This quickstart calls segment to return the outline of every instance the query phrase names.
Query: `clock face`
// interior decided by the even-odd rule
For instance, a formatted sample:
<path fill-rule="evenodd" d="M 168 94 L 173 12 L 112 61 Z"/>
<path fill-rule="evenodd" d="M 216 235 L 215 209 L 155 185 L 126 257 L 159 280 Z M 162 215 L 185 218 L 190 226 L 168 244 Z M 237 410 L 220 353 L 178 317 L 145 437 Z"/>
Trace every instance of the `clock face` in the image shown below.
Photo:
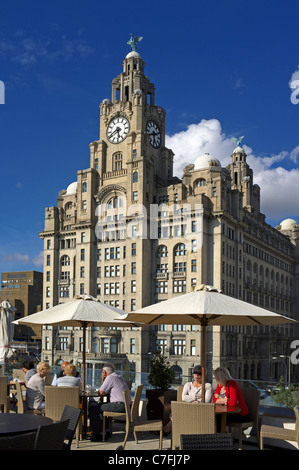
<path fill-rule="evenodd" d="M 161 134 L 159 129 L 157 125 L 154 121 L 150 120 L 147 124 L 146 129 L 147 132 L 150 137 L 150 143 L 154 149 L 159 148 L 161 144 Z"/>
<path fill-rule="evenodd" d="M 129 122 L 126 118 L 122 116 L 118 116 L 118 117 L 113 118 L 110 122 L 107 129 L 107 135 L 108 139 L 111 143 L 116 144 L 122 142 L 127 136 L 129 132 L 130 128 Z"/>

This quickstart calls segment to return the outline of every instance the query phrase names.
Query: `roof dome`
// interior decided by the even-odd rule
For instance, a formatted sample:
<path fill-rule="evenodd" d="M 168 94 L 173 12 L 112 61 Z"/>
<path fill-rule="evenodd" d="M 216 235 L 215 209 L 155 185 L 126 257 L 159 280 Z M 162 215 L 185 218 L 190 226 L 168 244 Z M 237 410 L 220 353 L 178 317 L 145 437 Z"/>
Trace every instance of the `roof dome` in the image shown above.
<path fill-rule="evenodd" d="M 233 152 L 234 153 L 244 153 L 245 155 L 245 152 L 243 148 L 239 146 L 235 148 Z"/>
<path fill-rule="evenodd" d="M 67 188 L 66 195 L 73 195 L 77 193 L 77 185 L 78 183 L 76 182 L 74 182 L 70 184 Z"/>
<path fill-rule="evenodd" d="M 141 58 L 141 55 L 136 51 L 132 51 L 126 55 L 126 59 L 131 58 Z"/>
<path fill-rule="evenodd" d="M 280 224 L 280 230 L 291 230 L 293 225 L 294 224 L 298 225 L 297 224 L 296 220 L 288 218 L 288 219 L 283 220 Z"/>
<path fill-rule="evenodd" d="M 194 163 L 194 170 L 206 169 L 212 166 L 216 166 L 221 167 L 220 161 L 213 156 L 208 153 L 205 153 L 205 154 L 197 158 Z"/>

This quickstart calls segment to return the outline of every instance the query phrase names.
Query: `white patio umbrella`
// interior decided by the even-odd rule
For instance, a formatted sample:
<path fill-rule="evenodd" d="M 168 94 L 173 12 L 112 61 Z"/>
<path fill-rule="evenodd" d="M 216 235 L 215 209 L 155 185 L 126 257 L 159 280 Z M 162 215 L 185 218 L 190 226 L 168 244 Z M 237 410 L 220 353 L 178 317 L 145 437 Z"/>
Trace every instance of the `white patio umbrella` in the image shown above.
<path fill-rule="evenodd" d="M 14 329 L 13 321 L 14 319 L 14 313 L 17 309 L 11 305 L 11 303 L 7 300 L 5 300 L 0 303 L 0 365 L 5 364 L 5 361 L 9 359 L 13 356 L 13 351 L 11 347 L 11 343 L 13 339 Z"/>
<path fill-rule="evenodd" d="M 82 379 L 83 387 L 85 387 L 86 347 L 86 328 L 90 326 L 111 327 L 141 326 L 136 323 L 129 323 L 123 320 L 127 313 L 124 311 L 103 303 L 89 295 L 84 294 L 73 298 L 72 300 L 62 303 L 50 308 L 22 318 L 13 322 L 20 325 L 44 325 L 59 326 L 82 327 L 83 331 L 82 371 Z"/>
<path fill-rule="evenodd" d="M 192 292 L 174 297 L 167 300 L 137 310 L 133 312 L 128 313 L 125 319 L 129 321 L 138 321 L 148 325 L 161 324 L 182 324 L 193 325 L 197 324 L 201 326 L 201 357 L 203 372 L 203 382 L 202 389 L 205 390 L 206 348 L 206 330 L 207 326 L 249 325 L 254 326 L 283 324 L 286 323 L 297 323 L 292 319 L 224 294 L 220 290 L 208 285 L 202 285 L 195 288 Z M 204 392 L 202 396 L 204 402 Z"/>

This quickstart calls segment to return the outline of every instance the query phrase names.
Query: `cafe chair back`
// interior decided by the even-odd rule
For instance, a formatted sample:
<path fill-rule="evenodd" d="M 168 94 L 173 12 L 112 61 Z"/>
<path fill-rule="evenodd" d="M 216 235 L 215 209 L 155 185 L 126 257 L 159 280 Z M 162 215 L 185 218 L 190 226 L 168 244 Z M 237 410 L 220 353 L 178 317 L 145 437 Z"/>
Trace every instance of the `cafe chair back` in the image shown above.
<path fill-rule="evenodd" d="M 11 436 L 6 436 L 0 437 L 0 451 L 6 450 L 10 451 L 19 450 L 23 451 L 24 450 L 34 450 L 35 443 L 36 437 L 36 432 L 27 432 L 29 433 L 24 433 Z"/>
<path fill-rule="evenodd" d="M 217 433 L 213 434 L 199 434 L 197 435 L 183 434 L 180 436 L 181 442 L 181 450 L 185 451 L 196 450 L 233 450 L 233 438 L 231 433 Z"/>
<path fill-rule="evenodd" d="M 171 402 L 172 422 L 172 450 L 180 449 L 181 444 L 181 440 L 180 438 L 182 434 L 213 434 L 216 432 L 215 405 L 212 403 L 198 403 L 176 402 Z"/>
<path fill-rule="evenodd" d="M 8 413 L 10 408 L 10 398 L 8 392 L 8 381 L 6 376 L 1 376 L 0 379 L 0 412 Z"/>
<path fill-rule="evenodd" d="M 242 440 L 243 430 L 252 427 L 255 432 L 258 447 L 260 445 L 259 434 L 258 414 L 259 410 L 260 396 L 260 391 L 253 389 L 242 389 L 242 394 L 245 402 L 248 408 L 249 413 L 248 414 L 248 420 L 245 422 L 232 422 L 228 424 L 229 433 L 234 428 L 238 428 L 238 433 L 239 449 L 242 449 Z"/>
<path fill-rule="evenodd" d="M 29 409 L 27 406 L 26 398 L 22 393 L 22 387 L 20 382 L 16 381 L 15 383 L 17 399 L 17 413 L 26 414 L 39 414 L 43 415 L 44 414 L 44 410 L 34 409 Z"/>
<path fill-rule="evenodd" d="M 69 420 L 64 420 L 44 426 L 40 426 L 37 431 L 36 435 L 36 439 L 35 443 L 34 450 L 63 450 L 64 442 L 68 425 L 69 425 Z"/>
<path fill-rule="evenodd" d="M 45 416 L 57 421 L 61 420 L 64 409 L 66 405 L 79 409 L 80 407 L 80 402 L 79 387 L 67 387 L 45 386 Z M 76 446 L 79 447 L 80 420 L 76 430 Z"/>
<path fill-rule="evenodd" d="M 178 402 L 182 402 L 183 401 L 182 399 L 182 395 L 184 386 L 183 385 L 179 385 L 177 389 L 177 400 Z"/>
<path fill-rule="evenodd" d="M 103 414 L 103 430 L 102 435 L 103 441 L 105 441 L 106 429 L 106 418 L 108 418 L 110 431 L 112 435 L 112 425 L 113 419 L 127 418 L 126 417 L 126 412 L 123 413 L 119 412 L 108 411 L 104 411 Z M 138 385 L 136 389 L 131 410 L 132 412 L 134 409 L 135 416 L 132 418 L 136 421 L 138 419 L 139 403 L 140 405 L 141 396 L 143 388 L 143 385 Z M 129 389 L 130 391 L 130 386 Z"/>
<path fill-rule="evenodd" d="M 82 410 L 68 405 L 67 404 L 64 408 L 61 418 L 61 421 L 68 420 L 69 420 L 69 424 L 67 428 L 65 439 L 67 442 L 64 443 L 64 450 L 70 450 L 71 448 L 71 444 L 79 424 L 80 419 L 82 414 Z"/>
<path fill-rule="evenodd" d="M 159 450 L 162 450 L 163 446 L 163 424 L 162 420 L 142 420 L 138 419 L 138 413 L 139 405 L 138 401 L 134 399 L 131 408 L 130 405 L 131 399 L 130 395 L 130 391 L 127 389 L 123 391 L 123 395 L 125 404 L 126 416 L 126 431 L 125 438 L 123 444 L 123 450 L 125 448 L 129 433 L 133 432 L 136 443 L 137 445 L 138 443 L 136 432 L 159 432 Z"/>
<path fill-rule="evenodd" d="M 296 442 L 298 449 L 299 447 L 299 405 L 294 406 L 294 411 L 296 420 L 295 425 L 295 429 L 291 429 L 283 428 L 277 426 L 267 425 L 262 425 L 260 432 L 260 449 L 264 449 L 264 441 L 263 443 L 264 438 L 277 439 L 294 442 Z"/>

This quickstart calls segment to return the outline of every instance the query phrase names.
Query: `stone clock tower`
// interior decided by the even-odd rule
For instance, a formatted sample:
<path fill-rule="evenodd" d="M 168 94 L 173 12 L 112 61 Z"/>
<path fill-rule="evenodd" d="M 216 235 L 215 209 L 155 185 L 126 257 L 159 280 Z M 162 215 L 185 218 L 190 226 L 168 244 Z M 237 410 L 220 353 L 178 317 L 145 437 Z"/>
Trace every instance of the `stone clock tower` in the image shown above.
<path fill-rule="evenodd" d="M 91 167 L 97 168 L 100 178 L 100 187 L 104 182 L 104 174 L 117 175 L 126 174 L 126 192 L 127 204 L 131 204 L 138 199 L 139 204 L 153 203 L 153 185 L 166 186 L 172 177 L 173 167 L 173 152 L 165 148 L 165 110 L 155 104 L 155 87 L 144 74 L 144 62 L 138 52 L 132 51 L 126 57 L 123 63 L 123 72 L 112 81 L 112 100 L 106 99 L 100 104 L 100 140 L 91 144 Z M 135 188 L 134 183 L 138 179 L 139 184 Z M 133 176 L 138 167 L 138 175 Z M 139 192 L 137 197 L 135 189 Z"/>

